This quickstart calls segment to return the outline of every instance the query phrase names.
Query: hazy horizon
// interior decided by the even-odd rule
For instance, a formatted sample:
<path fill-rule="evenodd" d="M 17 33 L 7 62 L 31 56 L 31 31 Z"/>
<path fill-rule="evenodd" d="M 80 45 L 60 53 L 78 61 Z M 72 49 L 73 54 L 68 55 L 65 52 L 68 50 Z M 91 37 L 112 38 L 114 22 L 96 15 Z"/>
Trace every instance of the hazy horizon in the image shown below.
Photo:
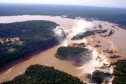
<path fill-rule="evenodd" d="M 0 3 L 9 4 L 42 4 L 57 5 L 75 5 L 79 6 L 77 5 L 82 6 L 91 6 L 100 7 L 104 7 L 119 8 L 126 8 L 126 4 L 125 6 L 126 0 L 52 0 L 54 1 L 48 0 L 34 0 L 36 1 L 30 0 L 0 0 Z"/>

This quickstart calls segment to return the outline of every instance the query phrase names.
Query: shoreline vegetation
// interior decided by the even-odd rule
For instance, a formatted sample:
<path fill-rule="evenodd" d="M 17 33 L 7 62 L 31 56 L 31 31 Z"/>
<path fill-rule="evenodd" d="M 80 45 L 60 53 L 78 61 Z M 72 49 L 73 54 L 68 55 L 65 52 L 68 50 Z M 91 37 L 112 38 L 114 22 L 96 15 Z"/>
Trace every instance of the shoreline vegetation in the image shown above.
<path fill-rule="evenodd" d="M 18 76 L 11 81 L 5 82 L 1 84 L 83 84 L 83 82 L 81 82 L 79 78 L 75 77 L 73 77 L 73 76 L 69 74 L 58 70 L 53 67 L 44 66 L 36 64 L 37 65 L 32 65 L 30 66 L 26 69 L 24 74 Z"/>
<path fill-rule="evenodd" d="M 2 70 L 7 69 L 3 67 L 6 66 L 14 61 L 19 60 L 23 58 L 27 58 L 29 54 L 33 52 L 37 52 L 37 50 L 41 50 L 42 51 L 51 47 L 57 44 L 58 44 L 58 42 L 57 38 L 52 30 L 58 26 L 60 26 L 59 25 L 53 22 L 47 21 L 26 21 L 24 22 L 18 22 L 6 24 L 0 24 L 0 39 L 2 39 L 0 45 L 0 65 L 1 69 L 0 70 Z M 18 37 L 21 39 L 15 40 L 10 41 L 10 37 L 11 38 L 13 37 Z M 3 41 L 4 39 L 4 43 Z"/>
<path fill-rule="evenodd" d="M 125 84 L 126 82 L 126 60 L 118 60 L 117 62 L 110 64 L 116 66 L 114 68 L 114 72 L 113 73 L 114 77 L 112 81 L 112 83 L 117 84 Z"/>

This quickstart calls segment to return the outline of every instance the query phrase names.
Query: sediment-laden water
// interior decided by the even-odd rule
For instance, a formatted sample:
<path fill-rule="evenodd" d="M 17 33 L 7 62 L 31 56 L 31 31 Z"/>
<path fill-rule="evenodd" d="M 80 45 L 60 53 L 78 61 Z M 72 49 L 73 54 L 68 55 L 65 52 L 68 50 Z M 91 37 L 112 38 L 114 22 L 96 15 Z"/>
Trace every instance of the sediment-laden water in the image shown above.
<path fill-rule="evenodd" d="M 71 39 L 74 34 L 75 36 L 76 30 L 79 33 L 81 31 L 87 31 L 85 29 L 83 30 L 83 28 L 81 30 L 81 27 L 93 27 L 94 26 L 88 26 L 92 24 L 91 23 L 87 23 L 89 25 L 83 26 L 76 26 L 79 25 L 83 25 L 78 23 L 76 23 L 80 21 L 78 20 L 67 18 L 63 18 L 59 16 L 51 17 L 53 16 L 49 16 L 31 15 L 25 15 L 21 16 L 4 16 L 0 17 L 0 23 L 6 23 L 19 22 L 31 20 L 47 20 L 52 21 L 57 23 L 62 27 L 65 32 L 66 33 L 68 34 L 65 40 L 58 45 L 56 45 L 56 46 L 41 52 L 35 55 L 31 56 L 31 58 L 22 62 L 16 64 L 10 68 L 6 70 L 1 73 L 0 74 L 0 83 L 6 81 L 14 79 L 14 77 L 18 76 L 20 74 L 24 73 L 27 67 L 33 64 L 39 64 L 43 65 L 52 66 L 57 69 L 68 73 L 74 76 L 79 77 L 81 81 L 86 82 L 91 82 L 90 78 L 86 78 L 87 74 L 92 74 L 92 72 L 98 69 L 103 71 L 111 73 L 111 68 L 107 66 L 105 68 L 101 69 L 99 68 L 105 64 L 108 64 L 106 60 L 106 59 L 103 58 L 102 54 L 101 54 L 94 48 L 88 45 L 87 48 L 89 48 L 92 52 L 92 59 L 87 62 L 81 66 L 79 67 L 72 64 L 72 62 L 63 60 L 61 60 L 55 57 L 56 52 L 59 47 L 62 46 L 66 46 L 70 44 L 71 43 L 85 43 L 87 42 L 86 39 L 84 39 L 76 41 L 72 41 Z M 80 29 L 80 31 L 79 32 L 78 29 L 75 29 L 79 27 Z M 114 38 L 111 40 L 115 40 Z M 84 23 L 85 25 L 86 23 L 86 22 Z M 75 30 L 73 30 L 74 28 Z M 118 42 L 117 43 L 118 45 Z"/>

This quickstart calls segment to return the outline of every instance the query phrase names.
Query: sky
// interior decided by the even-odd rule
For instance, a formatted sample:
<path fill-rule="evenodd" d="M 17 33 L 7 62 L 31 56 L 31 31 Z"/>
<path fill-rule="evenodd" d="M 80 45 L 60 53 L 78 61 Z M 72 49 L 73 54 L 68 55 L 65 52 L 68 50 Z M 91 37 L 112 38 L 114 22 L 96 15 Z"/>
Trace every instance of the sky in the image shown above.
<path fill-rule="evenodd" d="M 31 4 L 29 3 L 36 4 L 58 4 L 73 5 L 79 5 L 90 6 L 94 6 L 109 7 L 124 8 L 126 8 L 126 0 L 0 0 L 0 3 L 24 3 Z"/>

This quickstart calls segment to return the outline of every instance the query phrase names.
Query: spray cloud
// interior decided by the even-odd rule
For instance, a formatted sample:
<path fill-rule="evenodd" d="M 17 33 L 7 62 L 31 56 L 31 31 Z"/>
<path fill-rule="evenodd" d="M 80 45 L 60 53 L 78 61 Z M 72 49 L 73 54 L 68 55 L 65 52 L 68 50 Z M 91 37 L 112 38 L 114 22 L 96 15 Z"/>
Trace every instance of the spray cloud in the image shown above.
<path fill-rule="evenodd" d="M 72 34 L 71 32 L 71 37 L 75 36 L 76 35 L 86 31 L 87 29 L 92 27 L 93 25 L 91 22 L 83 20 L 79 20 L 79 22 L 77 19 L 76 26 L 74 26 L 71 30 Z"/>
<path fill-rule="evenodd" d="M 53 28 L 53 31 L 58 41 L 60 42 L 64 39 L 65 35 L 63 30 L 61 26 L 57 26 L 54 30 Z"/>

